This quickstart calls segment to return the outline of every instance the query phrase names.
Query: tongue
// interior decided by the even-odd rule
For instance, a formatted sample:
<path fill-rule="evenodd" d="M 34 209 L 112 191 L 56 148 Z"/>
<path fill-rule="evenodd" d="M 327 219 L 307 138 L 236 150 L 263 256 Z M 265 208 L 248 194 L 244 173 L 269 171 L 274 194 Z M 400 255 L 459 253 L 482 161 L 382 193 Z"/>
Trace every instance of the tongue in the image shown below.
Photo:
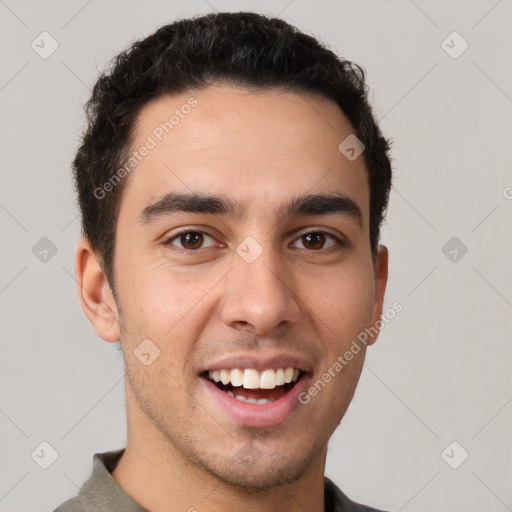
<path fill-rule="evenodd" d="M 276 400 L 281 397 L 285 395 L 289 390 L 289 386 L 277 386 L 273 389 L 248 389 L 241 387 L 234 387 L 230 385 L 226 391 L 231 391 L 237 396 L 241 396 L 245 398 L 263 399 L 272 399 Z"/>

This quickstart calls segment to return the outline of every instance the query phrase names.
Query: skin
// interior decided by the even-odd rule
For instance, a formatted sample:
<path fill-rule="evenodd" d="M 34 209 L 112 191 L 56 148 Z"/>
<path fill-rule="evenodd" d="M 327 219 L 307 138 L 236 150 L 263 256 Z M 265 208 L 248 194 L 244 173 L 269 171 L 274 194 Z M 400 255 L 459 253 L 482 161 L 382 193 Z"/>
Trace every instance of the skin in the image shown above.
<path fill-rule="evenodd" d="M 255 92 L 220 84 L 190 93 L 157 99 L 141 110 L 131 146 L 138 149 L 155 128 L 193 95 L 198 104 L 131 173 L 120 205 L 114 258 L 116 302 L 97 257 L 85 238 L 78 243 L 75 266 L 82 307 L 100 337 L 109 342 L 121 342 L 127 372 L 125 381 L 128 433 L 126 452 L 111 476 L 138 504 L 152 511 L 202 510 L 223 511 L 240 507 L 252 511 L 324 511 L 324 473 L 327 443 L 349 406 L 363 366 L 365 346 L 309 404 L 298 407 L 283 423 L 271 428 L 248 428 L 234 423 L 205 393 L 197 373 L 215 359 L 239 354 L 272 355 L 282 351 L 308 359 L 312 367 L 311 383 L 320 377 L 348 348 L 357 335 L 380 319 L 387 279 L 388 249 L 379 245 L 377 260 L 373 261 L 369 241 L 369 186 L 363 156 L 350 163 L 337 147 L 354 130 L 337 105 L 328 99 L 275 91 Z M 248 204 L 247 219 L 208 214 L 176 213 L 143 225 L 139 216 L 145 207 L 168 192 L 214 192 Z M 274 215 L 279 206 L 298 194 L 343 192 L 363 211 L 362 225 L 349 215 L 303 215 L 276 221 Z M 162 351 L 150 366 L 145 366 L 134 356 L 134 349 L 147 337 Z M 248 235 L 256 239 L 264 251 L 250 264 L 238 256 L 235 249 Z M 170 236 L 187 227 L 204 230 L 203 246 L 190 249 L 180 237 L 165 245 Z M 305 230 L 316 233 L 325 230 L 347 240 L 343 248 L 328 237 L 312 246 L 302 235 Z"/>

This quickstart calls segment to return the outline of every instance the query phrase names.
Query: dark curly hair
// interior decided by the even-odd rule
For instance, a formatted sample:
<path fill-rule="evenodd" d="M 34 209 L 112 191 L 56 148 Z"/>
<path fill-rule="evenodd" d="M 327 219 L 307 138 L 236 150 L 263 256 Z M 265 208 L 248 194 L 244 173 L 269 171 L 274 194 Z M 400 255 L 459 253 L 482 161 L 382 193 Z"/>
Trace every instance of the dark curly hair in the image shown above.
<path fill-rule="evenodd" d="M 369 232 L 372 255 L 376 256 L 382 222 L 388 203 L 392 172 L 389 156 L 390 142 L 383 137 L 374 117 L 369 102 L 364 70 L 356 64 L 338 57 L 320 42 L 280 19 L 249 12 L 228 13 L 224 12 L 180 20 L 162 27 L 150 36 L 136 42 L 114 59 L 109 69 L 101 74 L 85 107 L 88 123 L 73 163 L 73 170 L 82 218 L 82 231 L 99 257 L 110 286 L 114 291 L 114 275 L 113 262 L 115 246 L 116 224 L 122 192 L 128 177 L 107 193 L 98 194 L 98 190 L 123 166 L 130 150 L 130 141 L 138 114 L 147 103 L 161 96 L 202 89 L 214 83 L 226 83 L 256 90 L 276 88 L 301 94 L 319 95 L 334 100 L 348 118 L 356 135 L 365 145 L 364 159 L 367 167 L 370 193 Z"/>

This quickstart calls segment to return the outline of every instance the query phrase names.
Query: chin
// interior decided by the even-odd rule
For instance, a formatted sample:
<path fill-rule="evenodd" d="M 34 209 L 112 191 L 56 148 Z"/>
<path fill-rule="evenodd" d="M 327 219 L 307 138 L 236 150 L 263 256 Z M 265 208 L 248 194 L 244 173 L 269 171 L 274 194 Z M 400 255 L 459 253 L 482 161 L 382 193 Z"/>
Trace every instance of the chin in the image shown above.
<path fill-rule="evenodd" d="M 265 454 L 258 450 L 252 443 L 248 443 L 234 455 L 223 457 L 217 453 L 209 465 L 205 460 L 201 460 L 201 465 L 213 476 L 230 486 L 239 490 L 252 491 L 264 491 L 292 483 L 302 477 L 312 463 L 313 454 L 306 452 L 302 457 L 298 454 Z"/>

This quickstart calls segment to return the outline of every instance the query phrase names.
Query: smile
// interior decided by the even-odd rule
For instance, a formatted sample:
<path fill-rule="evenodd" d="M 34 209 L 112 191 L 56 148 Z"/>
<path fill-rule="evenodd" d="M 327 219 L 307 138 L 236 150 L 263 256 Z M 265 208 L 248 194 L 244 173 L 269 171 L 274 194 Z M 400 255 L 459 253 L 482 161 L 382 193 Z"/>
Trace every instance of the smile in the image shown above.
<path fill-rule="evenodd" d="M 307 388 L 307 383 L 311 378 L 309 372 L 290 366 L 278 368 L 269 368 L 258 370 L 254 368 L 230 368 L 202 371 L 201 380 L 204 384 L 205 390 L 212 404 L 218 408 L 222 414 L 238 425 L 263 428 L 276 426 L 286 420 L 300 405 L 298 397 L 302 391 Z"/>
<path fill-rule="evenodd" d="M 284 368 L 257 370 L 252 368 L 242 369 L 226 369 L 209 371 L 205 372 L 206 378 L 215 384 L 218 388 L 237 400 L 256 405 L 264 405 L 272 402 L 283 396 L 291 390 L 301 375 L 301 370 L 291 367 Z"/>

